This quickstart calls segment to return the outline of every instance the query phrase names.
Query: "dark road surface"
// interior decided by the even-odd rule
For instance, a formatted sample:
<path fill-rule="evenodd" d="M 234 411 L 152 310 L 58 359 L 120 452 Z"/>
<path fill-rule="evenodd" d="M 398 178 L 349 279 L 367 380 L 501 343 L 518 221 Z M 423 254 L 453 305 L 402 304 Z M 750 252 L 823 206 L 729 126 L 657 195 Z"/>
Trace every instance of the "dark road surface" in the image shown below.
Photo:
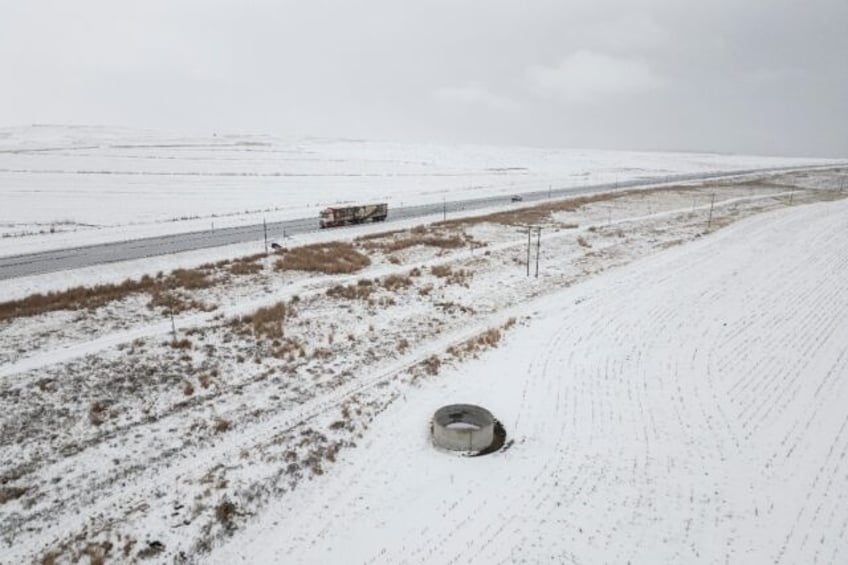
<path fill-rule="evenodd" d="M 0 280 L 48 273 L 97 265 L 229 245 L 253 241 L 262 241 L 264 237 L 263 224 L 169 235 L 5 257 L 0 258 Z M 518 193 L 523 198 L 523 203 L 568 197 L 581 194 L 642 186 L 662 182 L 701 180 L 719 177 L 760 172 L 773 172 L 780 169 L 748 170 L 706 174 L 687 174 L 647 178 L 618 183 L 610 183 L 587 186 Z M 512 195 L 507 195 L 414 206 L 390 208 L 387 222 L 439 214 L 449 214 L 510 204 Z M 271 223 L 267 224 L 269 239 L 279 238 L 282 234 L 291 235 L 319 231 L 317 216 Z M 355 227 L 333 229 L 357 229 Z"/>

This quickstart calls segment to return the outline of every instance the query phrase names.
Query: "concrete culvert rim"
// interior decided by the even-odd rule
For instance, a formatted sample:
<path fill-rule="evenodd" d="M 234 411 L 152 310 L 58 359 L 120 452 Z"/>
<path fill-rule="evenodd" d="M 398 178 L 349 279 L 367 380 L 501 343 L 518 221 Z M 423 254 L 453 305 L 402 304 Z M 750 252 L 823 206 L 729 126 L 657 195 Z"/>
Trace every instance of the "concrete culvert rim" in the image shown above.
<path fill-rule="evenodd" d="M 433 444 L 439 447 L 454 452 L 471 455 L 479 455 L 491 453 L 498 450 L 504 444 L 505 434 L 503 427 L 488 410 L 480 406 L 469 404 L 451 404 L 438 409 L 434 414 L 431 427 Z"/>

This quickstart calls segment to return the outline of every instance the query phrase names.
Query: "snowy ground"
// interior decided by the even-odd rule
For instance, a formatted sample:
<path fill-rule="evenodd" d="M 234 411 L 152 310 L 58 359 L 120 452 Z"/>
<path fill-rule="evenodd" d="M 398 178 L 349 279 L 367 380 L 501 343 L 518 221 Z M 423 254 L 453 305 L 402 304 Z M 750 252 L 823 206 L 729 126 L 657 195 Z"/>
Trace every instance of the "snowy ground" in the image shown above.
<path fill-rule="evenodd" d="M 280 255 L 204 266 L 198 288 L 168 291 L 178 305 L 176 342 L 162 297 L 140 292 L 95 308 L 0 320 L 0 562 L 92 560 L 218 562 L 597 562 L 764 561 L 841 563 L 846 545 L 846 387 L 848 208 L 840 190 L 844 170 L 779 175 L 758 181 L 643 191 L 538 212 L 532 208 L 357 240 L 354 247 L 372 260 L 369 267 L 345 276 L 274 269 Z M 458 458 L 432 450 L 427 435 L 429 416 L 441 403 L 481 402 L 505 423 L 510 448 L 483 458 Z M 538 278 L 526 276 L 526 233 L 516 226 L 530 222 L 543 226 Z M 277 303 L 285 314 L 266 326 L 242 317 Z M 409 240 L 442 242 L 406 247 Z"/>
<path fill-rule="evenodd" d="M 824 160 L 679 153 L 675 154 L 464 146 L 406 145 L 385 142 L 315 139 L 289 140 L 263 135 L 222 135 L 190 136 L 96 127 L 36 126 L 0 129 L 0 252 L 5 255 L 181 232 L 316 216 L 321 208 L 337 202 L 387 201 L 391 207 L 546 189 L 551 186 L 560 188 L 678 174 L 829 163 Z"/>
<path fill-rule="evenodd" d="M 685 247 L 679 247 L 527 304 L 533 320 L 509 336 L 502 348 L 455 367 L 409 391 L 377 418 L 359 448 L 344 452 L 332 473 L 314 480 L 279 503 L 213 555 L 217 563 L 518 563 L 846 563 L 848 556 L 848 420 L 848 206 L 843 202 L 782 211 L 752 219 Z M 437 407 L 459 401 L 486 405 L 503 421 L 514 445 L 503 452 L 480 458 L 460 458 L 436 451 L 429 442 L 426 423 Z"/>

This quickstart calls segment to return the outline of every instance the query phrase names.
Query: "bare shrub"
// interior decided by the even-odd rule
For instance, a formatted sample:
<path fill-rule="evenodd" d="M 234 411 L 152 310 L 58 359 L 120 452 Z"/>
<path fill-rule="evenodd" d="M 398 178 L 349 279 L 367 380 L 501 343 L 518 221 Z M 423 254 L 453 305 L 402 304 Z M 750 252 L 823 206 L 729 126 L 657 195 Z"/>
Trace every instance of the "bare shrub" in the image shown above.
<path fill-rule="evenodd" d="M 380 234 L 374 234 L 357 238 L 357 242 L 362 242 L 365 248 L 372 251 L 377 250 L 387 253 L 395 253 L 416 246 L 428 246 L 444 250 L 464 247 L 470 239 L 470 236 L 455 234 L 447 234 L 428 226 L 416 226 L 410 230 L 389 232 Z"/>
<path fill-rule="evenodd" d="M 283 324 L 286 313 L 286 307 L 284 302 L 278 302 L 271 306 L 260 308 L 251 314 L 243 316 L 240 320 L 242 324 L 248 324 L 252 326 L 253 332 L 256 337 L 264 336 L 270 339 L 283 338 Z"/>
<path fill-rule="evenodd" d="M 465 270 L 464 269 L 454 270 L 449 266 L 445 265 L 435 265 L 430 268 L 431 274 L 439 278 L 444 279 L 446 284 L 466 285 L 467 281 L 472 275 L 471 271 Z"/>
<path fill-rule="evenodd" d="M 48 378 L 42 378 L 35 382 L 35 386 L 42 392 L 54 392 L 54 379 Z"/>
<path fill-rule="evenodd" d="M 332 350 L 326 348 L 320 347 L 316 347 L 313 351 L 311 357 L 317 360 L 328 359 L 332 357 Z"/>
<path fill-rule="evenodd" d="M 40 561 L 41 565 L 57 565 L 59 557 L 61 556 L 61 553 L 57 551 L 49 551 L 43 555 Z"/>
<path fill-rule="evenodd" d="M 123 546 L 122 552 L 124 557 L 129 557 L 130 553 L 131 553 L 133 548 L 137 542 L 134 538 L 128 538 Z"/>
<path fill-rule="evenodd" d="M 593 246 L 582 236 L 578 236 L 577 241 L 578 244 L 582 247 L 586 248 L 590 248 Z"/>
<path fill-rule="evenodd" d="M 189 382 L 185 382 L 183 386 L 183 392 L 185 396 L 192 396 L 194 393 L 194 386 Z"/>
<path fill-rule="evenodd" d="M 233 521 L 237 513 L 237 508 L 234 503 L 224 498 L 215 508 L 215 516 L 219 523 L 220 523 L 227 529 L 233 528 Z"/>
<path fill-rule="evenodd" d="M 398 265 L 401 263 L 401 259 L 398 257 L 394 255 L 388 257 L 388 262 L 392 264 Z"/>
<path fill-rule="evenodd" d="M 361 300 L 367 300 L 376 289 L 374 283 L 368 279 L 360 279 L 356 284 L 346 285 L 336 285 L 327 290 L 327 295 L 332 298 L 352 300 L 356 299 Z"/>
<path fill-rule="evenodd" d="M 401 290 L 413 285 L 413 282 L 410 277 L 401 275 L 389 275 L 381 280 L 381 284 L 386 290 L 393 291 Z"/>
<path fill-rule="evenodd" d="M 213 428 L 216 433 L 223 433 L 231 429 L 231 423 L 228 419 L 220 418 L 216 418 L 214 423 Z"/>
<path fill-rule="evenodd" d="M 178 314 L 183 312 L 195 310 L 204 311 L 210 311 L 216 308 L 194 299 L 191 295 L 177 290 L 156 287 L 150 291 L 151 300 L 147 307 L 151 309 L 160 308 L 164 313 L 173 314 Z"/>
<path fill-rule="evenodd" d="M 296 270 L 310 272 L 318 272 L 326 274 L 346 274 L 356 272 L 370 265 L 371 261 L 368 257 L 357 250 L 352 244 L 344 242 L 331 242 L 309 245 L 292 249 L 285 253 L 274 264 L 275 270 Z"/>
<path fill-rule="evenodd" d="M 426 373 L 432 376 L 438 374 L 441 366 L 441 359 L 437 355 L 433 355 L 421 363 Z"/>
<path fill-rule="evenodd" d="M 26 493 L 28 489 L 23 487 L 0 487 L 0 504 L 4 504 L 12 500 L 18 499 Z"/>
<path fill-rule="evenodd" d="M 108 554 L 112 548 L 112 543 L 107 541 L 100 543 L 90 543 L 81 551 L 81 555 L 88 556 L 90 565 L 103 565 L 105 562 Z"/>
<path fill-rule="evenodd" d="M 187 338 L 183 338 L 178 340 L 171 340 L 169 343 L 172 348 L 177 349 L 183 350 L 187 350 L 192 348 L 192 342 Z"/>
<path fill-rule="evenodd" d="M 437 277 L 443 278 L 451 275 L 452 271 L 451 267 L 446 265 L 435 265 L 430 267 L 431 274 Z"/>
<path fill-rule="evenodd" d="M 213 281 L 209 279 L 209 274 L 206 270 L 200 269 L 176 269 L 171 273 L 170 278 L 166 286 L 170 286 L 182 288 L 189 290 L 194 290 L 212 287 Z"/>
<path fill-rule="evenodd" d="M 398 352 L 402 354 L 406 352 L 407 351 L 409 347 L 409 343 L 407 339 L 403 338 L 398 341 L 396 348 L 397 347 Z"/>
<path fill-rule="evenodd" d="M 212 379 L 210 375 L 206 374 L 201 374 L 198 378 L 199 383 L 202 388 L 207 389 L 210 385 L 212 381 Z"/>
<path fill-rule="evenodd" d="M 240 260 L 234 262 L 230 265 L 228 270 L 230 274 L 238 276 L 247 275 L 252 275 L 261 272 L 264 268 L 262 264 L 252 261 Z"/>
<path fill-rule="evenodd" d="M 107 413 L 108 406 L 105 401 L 96 401 L 91 403 L 89 410 L 89 420 L 92 425 L 99 426 L 103 424 L 108 417 L 108 411 Z"/>

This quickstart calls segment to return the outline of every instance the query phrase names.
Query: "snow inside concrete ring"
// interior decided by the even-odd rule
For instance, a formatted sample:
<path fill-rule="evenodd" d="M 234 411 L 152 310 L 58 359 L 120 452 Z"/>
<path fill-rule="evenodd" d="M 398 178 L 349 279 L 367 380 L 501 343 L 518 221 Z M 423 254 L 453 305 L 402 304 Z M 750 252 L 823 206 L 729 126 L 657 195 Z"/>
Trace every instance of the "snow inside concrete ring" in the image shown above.
<path fill-rule="evenodd" d="M 495 420 L 492 414 L 487 410 L 479 406 L 468 404 L 456 404 L 443 407 L 436 411 L 433 417 L 432 433 L 434 444 L 448 450 L 466 452 L 478 452 L 486 449 L 491 446 L 494 440 Z"/>

